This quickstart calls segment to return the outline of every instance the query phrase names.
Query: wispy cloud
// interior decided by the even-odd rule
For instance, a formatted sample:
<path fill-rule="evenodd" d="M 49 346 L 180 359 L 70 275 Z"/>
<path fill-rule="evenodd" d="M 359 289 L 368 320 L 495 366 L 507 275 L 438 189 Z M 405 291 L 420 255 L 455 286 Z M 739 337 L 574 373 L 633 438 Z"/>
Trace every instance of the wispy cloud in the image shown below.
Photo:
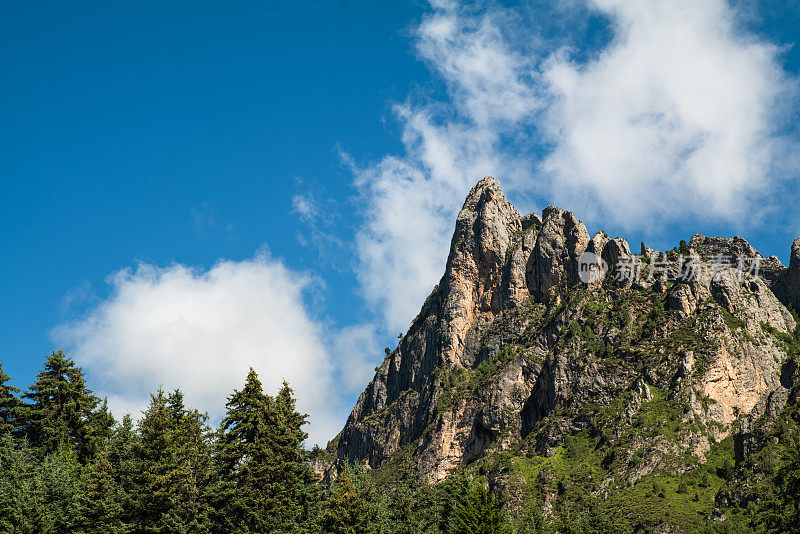
<path fill-rule="evenodd" d="M 224 222 L 220 221 L 217 206 L 212 202 L 204 202 L 199 206 L 191 209 L 191 219 L 195 232 L 202 235 L 212 232 L 222 231 L 229 234 L 233 231 L 235 225 L 231 222 Z"/>
<path fill-rule="evenodd" d="M 441 275 L 454 218 L 469 187 L 483 175 L 495 175 L 513 198 L 565 205 L 588 219 L 655 231 L 658 225 L 693 218 L 711 218 L 741 227 L 757 224 L 776 204 L 797 165 L 787 165 L 798 146 L 795 132 L 788 131 L 786 117 L 793 116 L 797 82 L 781 69 L 779 48 L 743 30 L 735 11 L 723 0 L 689 1 L 601 0 L 588 3 L 571 2 L 555 11 L 477 9 L 448 1 L 436 1 L 414 33 L 417 54 L 445 84 L 448 99 L 431 101 L 413 95 L 393 109 L 401 127 L 404 152 L 362 166 L 348 158 L 365 206 L 364 227 L 357 235 L 358 273 L 363 292 L 390 329 L 404 329 L 429 289 Z M 564 33 L 563 28 L 584 29 L 586 17 L 598 18 L 610 35 L 599 49 L 586 49 L 584 36 Z M 552 28 L 563 22 L 562 31 L 553 37 Z"/>

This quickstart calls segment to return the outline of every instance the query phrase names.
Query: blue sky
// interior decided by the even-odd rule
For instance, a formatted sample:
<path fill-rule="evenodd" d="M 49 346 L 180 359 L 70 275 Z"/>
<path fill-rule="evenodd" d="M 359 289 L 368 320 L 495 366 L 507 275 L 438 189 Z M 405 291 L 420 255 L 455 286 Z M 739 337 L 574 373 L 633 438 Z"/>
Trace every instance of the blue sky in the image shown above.
<path fill-rule="evenodd" d="M 323 442 L 335 433 L 388 346 L 394 343 L 440 275 L 455 214 L 470 186 L 486 173 L 498 177 L 511 200 L 524 212 L 554 203 L 575 211 L 589 227 L 666 248 L 694 233 L 745 236 L 763 252 L 786 261 L 791 240 L 799 236 L 797 102 L 800 17 L 799 2 L 626 2 L 499 4 L 332 2 L 263 3 L 149 2 L 16 3 L 0 6 L 0 61 L 3 65 L 0 194 L 0 361 L 19 386 L 29 385 L 47 352 L 61 345 L 87 369 L 90 385 L 109 398 L 117 411 L 138 409 L 155 385 L 183 386 L 190 401 L 215 415 L 252 364 L 270 387 L 289 377 L 312 418 L 312 440 Z"/>

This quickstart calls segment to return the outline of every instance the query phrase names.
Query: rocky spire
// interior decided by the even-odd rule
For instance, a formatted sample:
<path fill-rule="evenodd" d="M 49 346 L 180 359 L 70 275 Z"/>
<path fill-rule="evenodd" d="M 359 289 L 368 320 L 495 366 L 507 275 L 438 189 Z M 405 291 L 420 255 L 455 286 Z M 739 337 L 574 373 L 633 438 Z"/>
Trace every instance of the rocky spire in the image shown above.
<path fill-rule="evenodd" d="M 586 405 L 605 405 L 623 390 L 632 393 L 624 413 L 635 414 L 649 397 L 649 383 L 684 401 L 715 435 L 687 434 L 686 440 L 701 456 L 711 441 L 731 432 L 733 420 L 780 386 L 781 344 L 766 334 L 762 325 L 784 334 L 795 326 L 792 316 L 771 290 L 780 282 L 797 302 L 800 297 L 800 239 L 794 243 L 790 268 L 775 266 L 772 280 L 743 279 L 728 269 L 716 280 L 709 277 L 690 283 L 652 284 L 618 286 L 609 275 L 587 287 L 578 280 L 578 262 L 583 252 L 593 252 L 611 267 L 631 255 L 627 241 L 600 233 L 590 239 L 585 225 L 572 213 L 550 205 L 543 213 L 520 216 L 501 191 L 498 181 L 488 176 L 472 187 L 457 218 L 445 272 L 396 348 L 388 353 L 354 408 L 332 452 L 338 460 L 380 467 L 401 449 L 411 450 L 419 471 L 435 482 L 487 453 L 490 446 L 500 450 L 525 441 L 545 453 L 559 445 L 562 438 L 586 422 L 552 414 Z M 761 257 L 745 240 L 699 236 L 692 237 L 692 249 Z M 526 438 L 545 417 L 554 419 L 532 440 Z M 698 401 L 697 391 L 717 402 L 710 404 Z"/>
<path fill-rule="evenodd" d="M 800 310 L 800 237 L 792 245 L 789 269 L 789 285 L 790 297 L 795 310 Z"/>

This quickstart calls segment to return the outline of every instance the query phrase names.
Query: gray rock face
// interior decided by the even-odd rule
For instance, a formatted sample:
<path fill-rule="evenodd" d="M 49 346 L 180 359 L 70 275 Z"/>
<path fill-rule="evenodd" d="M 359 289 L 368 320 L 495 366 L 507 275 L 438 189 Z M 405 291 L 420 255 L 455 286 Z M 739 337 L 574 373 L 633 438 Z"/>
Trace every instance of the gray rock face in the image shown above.
<path fill-rule="evenodd" d="M 615 238 L 607 243 L 602 252 L 602 259 L 608 264 L 609 268 L 612 268 L 619 263 L 620 259 L 631 257 L 631 252 L 627 240 L 620 238 Z"/>
<path fill-rule="evenodd" d="M 791 256 L 789 268 L 789 294 L 792 304 L 796 309 L 800 309 L 800 239 L 796 239 L 793 244 L 791 251 Z"/>
<path fill-rule="evenodd" d="M 732 238 L 714 237 L 710 237 L 700 234 L 696 234 L 691 239 L 689 243 L 689 247 L 695 250 L 703 257 L 710 258 L 722 256 L 735 262 L 741 257 L 748 258 L 761 257 L 757 250 L 750 245 L 747 241 L 740 237 L 736 236 Z"/>
<path fill-rule="evenodd" d="M 542 226 L 526 268 L 528 286 L 535 299 L 540 302 L 549 302 L 558 294 L 558 290 L 578 281 L 578 258 L 585 251 L 590 239 L 585 226 L 572 213 L 550 206 L 544 210 Z"/>
<path fill-rule="evenodd" d="M 632 440 L 649 460 L 631 472 L 613 474 L 635 480 L 658 468 L 684 469 L 675 463 L 687 449 L 702 459 L 712 442 L 737 431 L 733 423 L 744 414 L 772 413 L 780 403 L 785 349 L 776 335 L 794 330 L 794 318 L 772 291 L 771 281 L 741 275 L 732 268 L 688 282 L 673 278 L 650 285 L 618 287 L 609 277 L 588 287 L 578 280 L 578 259 L 585 250 L 596 253 L 612 266 L 631 254 L 627 241 L 598 234 L 590 238 L 584 225 L 572 213 L 550 206 L 540 218 L 533 214 L 521 217 L 503 194 L 496 179 L 486 177 L 471 190 L 458 217 L 445 273 L 394 351 L 387 355 L 348 418 L 335 450 L 336 459 L 379 468 L 401 450 L 410 450 L 420 472 L 434 482 L 493 451 L 529 446 L 542 454 L 551 454 L 569 434 L 587 427 L 586 407 L 611 407 L 619 399 L 626 399 L 603 433 L 610 442 Z M 681 405 L 686 420 L 704 423 L 683 428 L 670 443 L 654 431 L 650 437 L 626 437 L 633 422 L 653 397 L 652 390 Z M 690 246 L 699 253 L 760 256 L 745 240 L 694 236 Z M 789 270 L 797 274 L 796 284 L 785 283 L 800 292 L 800 244 L 797 240 Z M 618 447 L 619 465 L 627 466 L 635 453 L 628 445 Z M 745 443 L 756 427 L 740 427 L 742 450 L 753 447 Z"/>

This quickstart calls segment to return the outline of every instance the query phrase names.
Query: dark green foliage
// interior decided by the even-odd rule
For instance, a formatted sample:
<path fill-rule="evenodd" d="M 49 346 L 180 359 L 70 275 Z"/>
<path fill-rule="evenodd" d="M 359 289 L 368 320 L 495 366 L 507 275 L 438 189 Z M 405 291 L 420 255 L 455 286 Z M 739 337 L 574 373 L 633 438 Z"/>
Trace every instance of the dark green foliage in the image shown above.
<path fill-rule="evenodd" d="M 130 414 L 126 414 L 121 422 L 114 430 L 108 446 L 108 454 L 112 469 L 113 483 L 116 488 L 121 510 L 121 519 L 124 524 L 131 525 L 136 522 L 135 498 L 137 494 L 137 487 L 141 463 L 136 456 L 138 436 L 135 431 L 132 419 Z"/>
<path fill-rule="evenodd" d="M 17 397 L 21 390 L 7 383 L 12 379 L 4 372 L 0 363 L 0 436 L 9 435 L 14 434 L 19 426 L 20 411 L 22 404 Z"/>
<path fill-rule="evenodd" d="M 746 328 L 746 323 L 725 309 L 724 308 L 720 308 L 722 314 L 726 325 L 731 330 L 737 330 Z"/>
<path fill-rule="evenodd" d="M 211 452 L 208 429 L 205 425 L 205 417 L 194 410 L 185 410 L 182 393 L 178 390 L 167 397 L 160 388 L 151 398 L 150 404 L 139 424 L 139 438 L 135 443 L 133 449 L 138 469 L 132 501 L 135 529 L 139 532 L 205 532 L 210 530 L 210 508 L 206 494 L 211 482 Z"/>
<path fill-rule="evenodd" d="M 60 350 L 47 357 L 44 367 L 23 397 L 31 402 L 22 410 L 24 430 L 29 443 L 47 453 L 53 452 L 64 446 L 72 448 L 77 454 L 81 462 L 89 461 L 97 447 L 97 440 L 102 438 L 106 416 L 93 417 L 93 408 L 97 405 L 97 401 L 85 384 L 83 371 Z"/>
<path fill-rule="evenodd" d="M 66 448 L 61 448 L 42 458 L 23 442 L 16 442 L 9 436 L 5 436 L 0 439 L 0 529 L 4 532 L 11 532 L 23 534 L 58 533 L 75 531 L 75 521 L 78 515 L 77 499 L 82 487 L 80 467 L 74 454 Z"/>
<path fill-rule="evenodd" d="M 220 521 L 228 532 L 254 533 L 259 532 L 298 532 L 314 523 L 318 496 L 316 480 L 308 462 L 308 455 L 302 447 L 307 435 L 302 429 L 308 416 L 296 412 L 292 391 L 286 383 L 274 399 L 264 394 L 256 373 L 251 368 L 243 389 L 233 393 L 229 399 L 217 447 L 217 463 L 221 479 L 217 494 Z"/>
<path fill-rule="evenodd" d="M 374 520 L 374 513 L 367 502 L 356 488 L 351 480 L 352 472 L 349 468 L 345 468 L 340 475 L 325 500 L 320 519 L 320 526 L 324 534 L 376 534 L 380 532 L 378 524 Z"/>
<path fill-rule="evenodd" d="M 500 504 L 491 492 L 481 484 L 475 484 L 467 494 L 463 501 L 456 506 L 450 532 L 452 534 L 500 534 L 507 533 L 500 510 Z"/>
<path fill-rule="evenodd" d="M 122 520 L 123 510 L 120 496 L 114 476 L 109 453 L 109 446 L 107 445 L 99 451 L 96 459 L 89 472 L 85 486 L 78 500 L 79 513 L 75 523 L 79 530 L 87 534 L 122 534 L 127 531 Z"/>

